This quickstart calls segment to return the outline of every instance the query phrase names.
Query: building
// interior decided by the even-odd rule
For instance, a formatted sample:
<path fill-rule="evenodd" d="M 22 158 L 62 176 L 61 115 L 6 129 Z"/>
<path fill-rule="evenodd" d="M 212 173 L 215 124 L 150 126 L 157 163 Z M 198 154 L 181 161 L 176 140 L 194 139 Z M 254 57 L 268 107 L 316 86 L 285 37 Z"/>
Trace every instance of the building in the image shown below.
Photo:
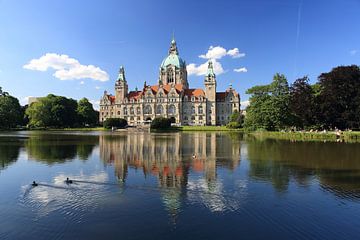
<path fill-rule="evenodd" d="M 240 111 L 240 96 L 231 86 L 224 92 L 216 92 L 217 82 L 212 63 L 209 60 L 207 73 L 204 79 L 204 89 L 197 89 L 189 88 L 185 61 L 179 55 L 178 49 L 175 40 L 173 39 L 170 46 L 167 57 L 161 62 L 158 81 L 156 85 L 147 85 L 146 82 L 141 90 L 129 91 L 124 68 L 121 66 L 115 85 L 115 95 L 109 94 L 105 91 L 100 103 L 100 122 L 104 121 L 108 118 L 123 118 L 127 120 L 129 125 L 139 125 L 150 122 L 157 117 L 162 117 L 171 118 L 173 122 L 179 125 L 224 125 L 228 122 L 233 111 Z"/>

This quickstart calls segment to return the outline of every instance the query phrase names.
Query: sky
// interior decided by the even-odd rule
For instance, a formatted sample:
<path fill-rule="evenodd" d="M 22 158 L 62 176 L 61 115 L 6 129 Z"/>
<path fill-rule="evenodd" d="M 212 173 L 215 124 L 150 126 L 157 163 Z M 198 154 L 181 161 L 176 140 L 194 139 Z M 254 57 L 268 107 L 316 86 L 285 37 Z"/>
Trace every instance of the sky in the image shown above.
<path fill-rule="evenodd" d="M 167 55 L 171 39 L 174 34 L 181 58 L 186 61 L 188 72 L 188 80 L 191 88 L 202 88 L 207 61 L 213 61 L 217 75 L 217 89 L 222 92 L 231 85 L 240 93 L 242 108 L 248 103 L 249 96 L 245 92 L 249 87 L 270 83 L 275 73 L 284 73 L 291 84 L 297 78 L 307 75 L 314 84 L 320 74 L 340 65 L 360 64 L 360 0 L 229 0 L 215 1 L 196 0 L 166 1 L 132 0 L 112 1 L 108 0 L 94 1 L 90 0 L 84 1 L 63 0 L 59 1 L 37 0 L 30 1 L 0 0 L 0 85 L 3 89 L 19 99 L 21 104 L 26 104 L 29 96 L 44 96 L 50 93 L 78 99 L 86 97 L 97 107 L 104 90 L 114 94 L 114 84 L 120 66 L 124 66 L 129 89 L 142 88 L 144 81 L 152 85 L 157 83 L 160 63 Z"/>

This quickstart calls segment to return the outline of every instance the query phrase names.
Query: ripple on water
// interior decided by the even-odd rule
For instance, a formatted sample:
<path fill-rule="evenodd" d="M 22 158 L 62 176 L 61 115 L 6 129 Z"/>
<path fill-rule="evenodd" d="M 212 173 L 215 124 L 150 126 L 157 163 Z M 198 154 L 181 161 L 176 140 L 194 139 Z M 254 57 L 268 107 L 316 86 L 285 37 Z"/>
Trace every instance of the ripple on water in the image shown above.
<path fill-rule="evenodd" d="M 70 178 L 79 180 L 79 182 L 74 181 L 74 184 L 67 184 L 63 181 L 66 179 L 65 175 L 59 175 L 54 178 L 52 184 L 38 182 L 40 184 L 36 187 L 27 186 L 23 187 L 23 194 L 20 200 L 21 205 L 31 210 L 33 216 L 26 216 L 34 223 L 34 227 L 28 228 L 30 232 L 28 234 L 41 232 L 50 239 L 58 239 L 62 238 L 67 229 L 70 224 L 79 224 L 84 222 L 85 216 L 88 213 L 96 210 L 102 202 L 107 190 L 109 186 L 105 184 L 108 178 L 107 174 L 104 171 L 96 175 L 84 176 L 85 175 L 75 176 L 69 176 Z M 58 224 L 59 219 L 63 220 L 61 224 Z M 100 183 L 98 184 L 93 184 L 92 182 Z"/>

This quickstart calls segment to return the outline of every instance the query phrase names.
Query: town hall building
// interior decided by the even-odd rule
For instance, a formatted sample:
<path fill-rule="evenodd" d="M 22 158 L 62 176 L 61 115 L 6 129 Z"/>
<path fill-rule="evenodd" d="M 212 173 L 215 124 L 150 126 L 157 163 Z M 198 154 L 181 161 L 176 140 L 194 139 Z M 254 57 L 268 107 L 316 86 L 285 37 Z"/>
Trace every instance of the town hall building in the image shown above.
<path fill-rule="evenodd" d="M 169 118 L 178 125 L 224 125 L 228 123 L 231 115 L 235 110 L 240 111 L 240 96 L 231 86 L 224 92 L 216 92 L 217 82 L 212 62 L 208 61 L 208 68 L 204 80 L 204 89 L 189 88 L 189 83 L 187 77 L 186 63 L 179 55 L 178 49 L 175 41 L 173 38 L 167 57 L 161 62 L 158 81 L 156 85 L 149 85 L 145 82 L 143 88 L 140 90 L 129 91 L 124 68 L 121 66 L 115 85 L 115 95 L 109 94 L 105 91 L 100 103 L 100 110 L 99 121 L 102 122 L 109 118 L 122 118 L 126 119 L 129 125 L 140 125 L 151 122 L 154 118 L 161 117 Z"/>

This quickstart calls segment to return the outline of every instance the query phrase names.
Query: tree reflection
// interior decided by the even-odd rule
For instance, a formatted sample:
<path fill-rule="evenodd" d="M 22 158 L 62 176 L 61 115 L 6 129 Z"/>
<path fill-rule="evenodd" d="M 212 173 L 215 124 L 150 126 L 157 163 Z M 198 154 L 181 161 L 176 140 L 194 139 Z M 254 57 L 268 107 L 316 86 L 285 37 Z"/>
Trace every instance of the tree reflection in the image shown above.
<path fill-rule="evenodd" d="M 250 176 L 255 179 L 267 181 L 271 182 L 276 190 L 281 191 L 287 190 L 290 179 L 294 179 L 300 186 L 307 186 L 311 183 L 313 176 L 319 180 L 321 186 L 324 190 L 332 192 L 339 196 L 350 197 L 360 197 L 360 148 L 355 144 L 326 143 L 318 142 L 294 142 L 268 139 L 264 140 L 248 139 L 247 143 L 248 157 L 250 164 Z"/>
<path fill-rule="evenodd" d="M 17 161 L 21 147 L 23 146 L 23 142 L 18 138 L 10 137 L 1 137 L 0 140 L 0 170 L 2 170 L 9 166 Z"/>
<path fill-rule="evenodd" d="M 98 141 L 98 136 L 85 135 L 49 134 L 35 134 L 30 136 L 25 145 L 29 158 L 38 161 L 43 162 L 50 165 L 58 163 L 62 163 L 76 159 L 77 157 L 82 160 L 88 159 Z"/>

